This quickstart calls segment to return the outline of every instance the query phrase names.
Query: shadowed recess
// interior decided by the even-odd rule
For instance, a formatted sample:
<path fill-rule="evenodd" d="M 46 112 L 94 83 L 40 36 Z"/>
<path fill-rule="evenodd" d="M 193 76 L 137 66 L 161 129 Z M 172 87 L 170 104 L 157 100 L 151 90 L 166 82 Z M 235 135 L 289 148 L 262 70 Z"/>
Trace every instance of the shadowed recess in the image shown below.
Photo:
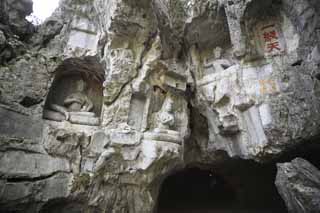
<path fill-rule="evenodd" d="M 260 212 L 279 213 L 286 213 L 287 211 L 282 200 L 277 191 L 274 182 L 276 171 L 275 165 L 262 165 L 249 161 L 240 161 L 240 163 L 233 162 L 223 167 L 210 170 L 206 170 L 195 168 L 187 169 L 168 177 L 164 182 L 160 191 L 157 213 L 173 213 L 177 212 L 190 213 L 196 212 L 201 213 L 218 212 L 216 213 L 237 212 L 256 213 Z"/>

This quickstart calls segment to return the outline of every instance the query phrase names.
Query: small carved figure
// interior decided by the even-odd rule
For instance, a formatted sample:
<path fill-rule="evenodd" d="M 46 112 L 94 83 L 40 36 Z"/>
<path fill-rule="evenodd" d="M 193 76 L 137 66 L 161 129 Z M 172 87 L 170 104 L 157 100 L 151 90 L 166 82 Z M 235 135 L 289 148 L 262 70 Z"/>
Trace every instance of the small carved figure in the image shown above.
<path fill-rule="evenodd" d="M 143 136 L 144 140 L 159 141 L 180 144 L 182 143 L 182 139 L 179 132 L 175 130 L 173 130 L 173 127 L 175 123 L 175 117 L 173 111 L 174 107 L 173 106 L 174 102 L 170 96 L 167 96 L 166 100 L 165 101 L 162 106 L 161 110 L 156 114 L 156 121 L 157 123 L 156 128 L 149 132 L 145 132 Z"/>
<path fill-rule="evenodd" d="M 159 122 L 157 130 L 158 129 L 162 129 L 169 130 L 173 125 L 175 121 L 175 120 L 174 116 L 172 112 L 173 108 L 173 103 L 172 99 L 169 98 L 167 102 L 165 103 L 160 112 L 157 116 L 157 121 Z"/>
<path fill-rule="evenodd" d="M 222 49 L 221 47 L 217 47 L 213 50 L 214 56 L 214 58 L 209 61 L 207 61 L 205 65 L 204 65 L 206 69 L 212 69 L 212 67 L 214 71 L 212 72 L 216 73 L 227 69 L 233 64 L 227 59 L 222 59 Z"/>
<path fill-rule="evenodd" d="M 217 47 L 214 49 L 214 53 L 215 61 L 214 60 L 213 65 L 215 69 L 217 72 L 220 71 L 224 70 L 230 67 L 231 65 L 232 67 L 232 63 L 228 60 L 226 59 L 222 59 L 222 49 L 221 47 Z"/>

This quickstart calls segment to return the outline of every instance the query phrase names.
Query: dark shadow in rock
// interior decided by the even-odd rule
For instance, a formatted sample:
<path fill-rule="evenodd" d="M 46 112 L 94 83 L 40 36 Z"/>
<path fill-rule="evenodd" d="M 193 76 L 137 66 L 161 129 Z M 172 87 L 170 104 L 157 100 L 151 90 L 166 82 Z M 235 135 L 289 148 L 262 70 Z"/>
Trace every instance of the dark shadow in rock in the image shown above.
<path fill-rule="evenodd" d="M 24 97 L 20 103 L 20 105 L 21 105 L 28 108 L 32 106 L 36 105 L 42 102 L 42 99 L 37 99 L 27 96 L 25 97 Z"/>
<path fill-rule="evenodd" d="M 226 13 L 224 7 L 218 7 L 214 10 L 206 9 L 203 13 L 198 16 L 194 17 L 190 23 L 186 24 L 185 31 L 185 39 L 189 47 L 195 45 L 201 50 L 208 49 L 213 49 L 218 46 L 226 48 L 231 46 L 230 34 L 228 24 Z"/>
<path fill-rule="evenodd" d="M 294 147 L 288 151 L 282 154 L 276 161 L 279 163 L 289 162 L 296 158 L 302 158 L 308 161 L 312 164 L 319 169 L 320 169 L 320 142 L 319 144 L 320 138 L 317 137 L 309 141 L 302 143 L 297 146 Z"/>
<path fill-rule="evenodd" d="M 192 168 L 184 170 L 168 177 L 162 184 L 158 201 L 158 209 L 157 213 L 170 213 L 181 212 L 188 213 L 195 212 L 199 213 L 220 212 L 242 212 L 251 213 L 255 212 L 286 213 L 286 208 L 274 185 L 274 181 L 276 173 L 276 168 L 275 164 L 265 165 L 259 164 L 252 161 L 240 160 L 233 160 L 225 164 L 215 168 L 206 169 Z"/>
<path fill-rule="evenodd" d="M 65 199 L 58 199 L 50 201 L 43 206 L 40 211 L 40 213 L 81 213 L 85 211 L 85 209 L 83 203 L 79 201 L 73 201 Z"/>

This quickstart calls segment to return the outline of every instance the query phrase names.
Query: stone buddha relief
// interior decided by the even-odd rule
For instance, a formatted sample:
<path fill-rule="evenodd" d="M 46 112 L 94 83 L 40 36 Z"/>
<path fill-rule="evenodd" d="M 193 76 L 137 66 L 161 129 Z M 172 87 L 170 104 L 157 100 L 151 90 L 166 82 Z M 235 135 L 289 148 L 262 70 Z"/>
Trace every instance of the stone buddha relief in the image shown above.
<path fill-rule="evenodd" d="M 100 120 L 97 115 L 94 111 L 94 104 L 90 96 L 88 96 L 89 92 L 88 83 L 80 77 L 66 77 L 65 81 L 58 81 L 62 84 L 54 86 L 53 90 L 49 96 L 49 100 L 47 102 L 43 117 L 46 119 L 60 122 L 61 121 L 68 121 L 73 124 L 90 125 L 99 125 Z"/>
<path fill-rule="evenodd" d="M 175 122 L 175 118 L 173 112 L 173 101 L 171 98 L 167 98 L 169 99 L 163 104 L 162 108 L 159 113 L 158 111 L 157 118 L 157 128 L 154 130 L 158 132 L 170 130 L 174 124 Z"/>
<path fill-rule="evenodd" d="M 144 133 L 144 139 L 149 140 L 156 141 L 169 142 L 173 143 L 180 144 L 182 143 L 182 139 L 179 132 L 175 130 L 174 131 L 174 127 L 176 122 L 175 116 L 174 101 L 171 96 L 167 96 L 162 105 L 161 110 L 156 113 L 155 120 L 155 127 L 153 130 Z"/>
<path fill-rule="evenodd" d="M 213 51 L 213 57 L 209 58 L 206 59 L 204 63 L 205 75 L 209 75 L 211 74 L 218 73 L 222 72 L 232 66 L 232 62 L 226 58 L 223 57 L 223 51 L 221 47 L 216 47 Z"/>

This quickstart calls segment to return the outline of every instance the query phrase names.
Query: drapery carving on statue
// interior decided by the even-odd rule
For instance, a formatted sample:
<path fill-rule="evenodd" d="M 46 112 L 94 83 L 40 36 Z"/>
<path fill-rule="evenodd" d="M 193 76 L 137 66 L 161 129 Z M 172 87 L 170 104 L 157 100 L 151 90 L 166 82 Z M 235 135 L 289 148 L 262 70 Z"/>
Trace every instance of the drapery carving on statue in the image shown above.
<path fill-rule="evenodd" d="M 65 120 L 75 124 L 94 125 L 99 125 L 99 119 L 93 111 L 92 113 L 93 107 L 93 103 L 90 99 L 86 94 L 87 86 L 86 82 L 81 79 L 75 82 L 75 89 L 76 91 L 67 96 L 63 101 L 63 106 L 58 104 L 54 103 L 49 104 L 49 109 L 45 110 L 44 114 L 44 118 L 51 120 L 57 121 L 61 121 Z"/>
<path fill-rule="evenodd" d="M 205 64 L 204 76 L 198 81 L 199 90 L 201 94 L 198 99 L 207 105 L 209 110 L 216 111 L 218 118 L 218 122 L 217 126 L 219 130 L 219 134 L 227 136 L 234 135 L 240 133 L 240 128 L 239 123 L 240 117 L 240 113 L 247 110 L 254 105 L 254 101 L 245 93 L 247 92 L 241 90 L 241 86 L 239 83 L 239 76 L 241 72 L 241 67 L 238 63 L 234 63 L 230 60 L 222 57 L 222 50 L 219 46 L 214 49 L 214 58 L 210 59 L 210 63 Z"/>
<path fill-rule="evenodd" d="M 182 140 L 179 132 L 174 130 L 173 129 L 175 124 L 174 107 L 174 102 L 172 98 L 168 95 L 165 100 L 162 106 L 160 111 L 156 114 L 155 121 L 157 122 L 156 127 L 153 131 L 144 133 L 144 139 L 156 141 L 170 142 L 173 143 L 181 144 Z"/>
<path fill-rule="evenodd" d="M 214 57 L 205 59 L 204 68 L 203 72 L 198 81 L 199 90 L 202 95 L 200 99 L 210 104 L 216 104 L 224 97 L 217 93 L 217 87 L 221 87 L 221 84 L 220 80 L 226 76 L 231 75 L 236 72 L 239 66 L 238 64 L 233 64 L 231 60 L 222 57 L 222 51 L 223 51 L 221 47 L 216 47 L 213 51 Z M 222 85 L 224 87 L 228 89 L 229 85 Z"/>
<path fill-rule="evenodd" d="M 214 58 L 208 58 L 205 62 L 204 67 L 206 71 L 205 75 L 206 74 L 209 74 L 218 73 L 229 68 L 232 64 L 230 60 L 223 58 L 222 57 L 222 48 L 220 47 L 216 47 L 213 51 Z"/>
<path fill-rule="evenodd" d="M 174 124 L 175 123 L 175 119 L 173 113 L 172 114 L 173 108 L 173 102 L 171 98 L 168 98 L 166 102 L 163 105 L 161 110 L 157 115 L 158 127 L 157 125 L 156 131 L 166 130 L 170 130 Z"/>

